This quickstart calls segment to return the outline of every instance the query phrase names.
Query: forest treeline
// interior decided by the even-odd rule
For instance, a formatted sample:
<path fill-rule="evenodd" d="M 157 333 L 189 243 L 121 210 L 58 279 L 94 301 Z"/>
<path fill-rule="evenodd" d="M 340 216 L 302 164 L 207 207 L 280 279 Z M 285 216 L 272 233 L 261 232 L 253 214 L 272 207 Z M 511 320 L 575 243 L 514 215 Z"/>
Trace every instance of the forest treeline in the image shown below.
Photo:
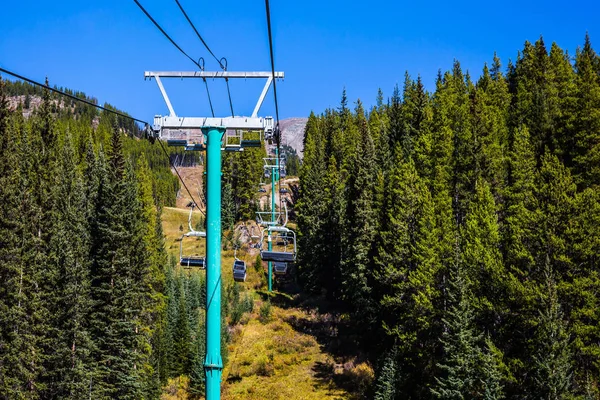
<path fill-rule="evenodd" d="M 205 324 L 205 279 L 202 273 L 183 271 L 166 253 L 161 221 L 161 207 L 175 204 L 179 183 L 169 166 L 169 160 L 158 144 L 138 139 L 138 126 L 108 113 L 85 108 L 64 107 L 66 100 L 54 97 L 46 90 L 34 90 L 23 83 L 0 81 L 0 399 L 157 399 L 170 378 L 187 376 L 189 395 L 197 397 L 204 393 Z M 225 176 L 230 186 L 231 219 L 245 208 L 232 204 L 252 204 L 247 193 L 256 191 L 262 165 L 261 152 L 246 152 L 245 158 L 227 159 L 230 167 Z M 237 323 L 244 312 L 252 311 L 251 297 L 241 295 L 242 288 L 236 282 L 223 290 L 222 357 L 227 360 L 228 333 L 225 316 L 231 315 L 231 323 Z M 28 118 L 23 117 L 23 104 L 9 109 L 8 97 L 25 94 L 41 96 L 41 102 Z M 250 161 L 255 165 L 254 181 L 247 179 L 239 185 Z M 169 150 L 171 157 L 183 156 L 183 150 Z M 199 157 L 196 152 L 186 158 Z"/>
<path fill-rule="evenodd" d="M 600 59 L 587 38 L 573 57 L 554 44 L 548 50 L 543 40 L 525 44 L 514 63 L 509 63 L 504 72 L 497 56 L 475 83 L 456 60 L 451 71 L 439 73 L 433 94 L 426 91 L 422 81 L 406 75 L 402 91 L 397 87 L 386 103 L 380 90 L 376 107 L 366 112 L 359 100 L 351 111 L 344 93 L 340 107 L 309 118 L 304 139 L 304 159 L 300 171 L 300 198 L 296 206 L 299 234 L 299 278 L 308 289 L 345 304 L 362 346 L 377 361 L 377 378 L 372 391 L 375 399 L 600 399 L 600 267 Z"/>

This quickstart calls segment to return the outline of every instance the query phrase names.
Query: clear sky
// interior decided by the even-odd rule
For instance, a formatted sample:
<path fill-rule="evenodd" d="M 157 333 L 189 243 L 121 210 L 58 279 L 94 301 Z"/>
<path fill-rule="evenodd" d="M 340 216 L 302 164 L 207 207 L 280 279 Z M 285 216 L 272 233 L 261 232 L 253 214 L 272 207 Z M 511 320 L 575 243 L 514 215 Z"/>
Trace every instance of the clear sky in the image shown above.
<path fill-rule="evenodd" d="M 427 87 L 432 90 L 438 69 L 448 70 L 456 58 L 474 78 L 479 75 L 485 61 L 489 62 L 496 50 L 505 67 L 508 59 L 515 59 L 525 40 L 536 41 L 542 34 L 548 47 L 553 41 L 573 55 L 588 31 L 595 49 L 600 51 L 600 2 L 593 0 L 568 1 L 508 0 L 499 2 L 465 1 L 461 2 L 413 1 L 271 0 L 276 70 L 285 71 L 286 79 L 277 85 L 281 118 L 304 115 L 337 106 L 344 86 L 351 101 L 360 98 L 368 108 L 374 103 L 378 87 L 389 97 L 395 84 L 402 84 L 405 70 L 414 77 L 421 75 Z M 52 84 L 83 91 L 129 112 L 138 118 L 150 120 L 154 115 L 168 113 L 155 82 L 143 81 L 144 70 L 193 70 L 194 65 L 168 42 L 131 0 L 87 1 L 83 0 L 25 1 L 5 1 L 0 7 L 0 66 L 37 80 L 48 76 Z M 227 57 L 230 71 L 270 70 L 264 0 L 222 0 L 214 1 L 180 0 L 208 44 L 217 55 Z M 184 50 L 194 57 L 205 57 L 207 70 L 218 69 L 180 12 L 174 0 L 139 0 Z M 184 116 L 208 116 L 210 112 L 202 82 L 173 80 L 165 83 L 177 113 Z M 231 84 L 235 115 L 249 115 L 260 93 L 262 83 L 242 80 Z M 229 111 L 224 82 L 209 81 L 217 116 L 227 116 Z M 274 111 L 272 93 L 269 93 L 260 115 L 272 115 Z"/>

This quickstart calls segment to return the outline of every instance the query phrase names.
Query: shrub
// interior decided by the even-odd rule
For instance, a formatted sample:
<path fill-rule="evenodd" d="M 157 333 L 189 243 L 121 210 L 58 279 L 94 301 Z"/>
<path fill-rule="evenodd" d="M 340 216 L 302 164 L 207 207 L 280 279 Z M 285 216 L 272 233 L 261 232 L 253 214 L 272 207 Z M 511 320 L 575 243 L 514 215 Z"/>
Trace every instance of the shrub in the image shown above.
<path fill-rule="evenodd" d="M 265 301 L 267 302 L 264 302 L 260 309 L 259 314 L 259 319 L 263 324 L 267 323 L 271 320 L 272 316 L 272 307 L 270 301 Z"/>

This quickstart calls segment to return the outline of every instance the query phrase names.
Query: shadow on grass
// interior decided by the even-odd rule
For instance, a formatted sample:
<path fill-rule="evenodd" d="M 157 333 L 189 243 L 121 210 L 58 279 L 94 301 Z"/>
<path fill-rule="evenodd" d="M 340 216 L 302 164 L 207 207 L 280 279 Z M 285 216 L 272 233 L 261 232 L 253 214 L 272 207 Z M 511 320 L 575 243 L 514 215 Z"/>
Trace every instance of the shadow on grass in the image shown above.
<path fill-rule="evenodd" d="M 350 393 L 350 397 L 346 397 L 347 399 L 354 400 L 361 400 L 366 398 L 363 393 L 365 389 L 364 384 L 365 382 L 363 377 L 357 376 L 354 371 L 348 372 L 344 370 L 341 372 L 336 372 L 336 367 L 334 364 L 323 362 L 316 362 L 312 368 L 318 381 L 318 386 L 329 388 L 335 387 L 343 389 Z"/>

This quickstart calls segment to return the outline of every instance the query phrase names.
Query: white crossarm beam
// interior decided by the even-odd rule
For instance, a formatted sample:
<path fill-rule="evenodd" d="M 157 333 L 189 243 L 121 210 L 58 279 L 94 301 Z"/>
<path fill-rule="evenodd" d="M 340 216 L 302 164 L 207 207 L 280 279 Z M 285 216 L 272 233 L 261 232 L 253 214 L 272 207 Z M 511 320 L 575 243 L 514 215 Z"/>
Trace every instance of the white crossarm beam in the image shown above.
<path fill-rule="evenodd" d="M 143 74 L 145 78 L 205 78 L 213 79 L 220 78 L 240 78 L 244 79 L 265 78 L 272 78 L 273 76 L 272 72 L 260 71 L 256 72 L 230 71 L 147 71 Z M 279 79 L 284 79 L 284 72 L 275 72 L 274 78 Z"/>
<path fill-rule="evenodd" d="M 224 127 L 227 129 L 236 129 L 252 131 L 262 131 L 265 127 L 265 118 L 253 117 L 225 117 L 221 118 L 217 117 L 183 117 L 161 116 L 155 116 L 154 121 L 154 130 L 158 131 L 161 129 L 197 129 L 210 126 L 215 127 Z"/>

